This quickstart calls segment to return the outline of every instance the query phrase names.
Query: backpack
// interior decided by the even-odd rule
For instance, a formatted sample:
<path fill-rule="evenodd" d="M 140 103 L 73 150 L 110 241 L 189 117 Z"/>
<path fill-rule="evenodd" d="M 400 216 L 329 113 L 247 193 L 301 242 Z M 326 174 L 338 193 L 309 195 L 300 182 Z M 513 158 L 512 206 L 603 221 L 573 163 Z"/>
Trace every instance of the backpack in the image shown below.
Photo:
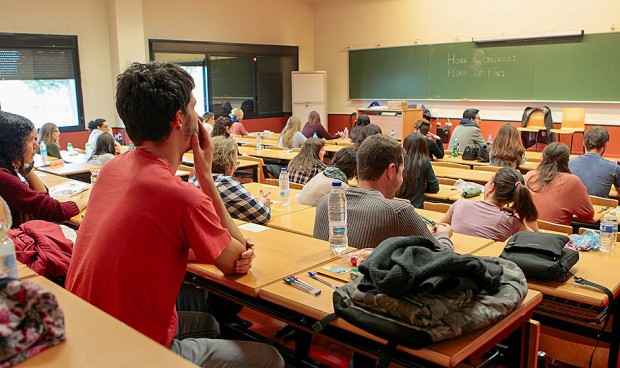
<path fill-rule="evenodd" d="M 465 160 L 475 160 L 478 158 L 480 149 L 478 144 L 473 144 L 475 145 L 467 145 L 464 150 L 462 155 L 462 159 Z"/>
<path fill-rule="evenodd" d="M 481 145 L 478 147 L 480 147 L 477 161 L 480 162 L 490 162 L 490 154 L 487 145 Z"/>
<path fill-rule="evenodd" d="M 453 287 L 427 292 L 421 287 L 414 293 L 397 296 L 360 291 L 360 284 L 368 284 L 367 276 L 359 277 L 334 291 L 333 298 L 334 312 L 314 324 L 313 329 L 318 332 L 325 328 L 331 321 L 338 317 L 368 332 L 388 341 L 379 361 L 378 367 L 387 367 L 397 346 L 401 345 L 416 349 L 447 339 L 453 338 L 487 326 L 499 320 L 517 308 L 527 293 L 527 283 L 521 270 L 512 262 L 496 257 L 479 257 L 449 253 L 449 257 L 466 257 L 470 260 L 480 260 L 491 268 L 502 269 L 498 282 L 500 290 L 492 294 L 483 290 L 479 293 L 472 289 L 467 277 L 453 279 L 457 283 L 448 283 Z M 427 279 L 431 282 L 444 275 L 431 276 Z M 446 252 L 431 252 L 441 257 L 446 257 Z M 371 260 L 372 255 L 363 264 Z"/>

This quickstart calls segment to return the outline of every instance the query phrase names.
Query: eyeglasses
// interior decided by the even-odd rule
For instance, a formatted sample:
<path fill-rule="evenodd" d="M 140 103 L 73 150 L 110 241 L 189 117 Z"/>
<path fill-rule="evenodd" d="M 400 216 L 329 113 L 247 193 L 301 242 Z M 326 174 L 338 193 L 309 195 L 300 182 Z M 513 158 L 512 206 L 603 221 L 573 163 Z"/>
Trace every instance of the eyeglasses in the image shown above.
<path fill-rule="evenodd" d="M 236 167 L 239 167 L 241 163 L 238 161 L 236 163 Z"/>

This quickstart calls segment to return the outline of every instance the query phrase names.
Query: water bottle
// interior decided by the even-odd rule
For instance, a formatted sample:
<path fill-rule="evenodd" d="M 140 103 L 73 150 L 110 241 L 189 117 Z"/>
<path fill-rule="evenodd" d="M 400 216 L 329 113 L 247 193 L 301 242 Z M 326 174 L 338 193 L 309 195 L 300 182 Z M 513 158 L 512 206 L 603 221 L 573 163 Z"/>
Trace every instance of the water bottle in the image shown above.
<path fill-rule="evenodd" d="M 8 231 L 11 227 L 12 221 L 11 213 L 8 206 L 4 200 L 0 196 L 0 271 L 8 275 L 9 277 L 17 279 L 18 277 L 15 248 L 13 241 L 8 236 Z"/>
<path fill-rule="evenodd" d="M 316 139 L 318 138 L 317 132 L 314 132 L 313 134 L 313 138 Z"/>
<path fill-rule="evenodd" d="M 458 138 L 455 138 L 455 139 L 452 151 L 451 157 L 458 157 L 459 151 L 459 147 Z"/>
<path fill-rule="evenodd" d="M 334 254 L 339 255 L 346 252 L 348 245 L 347 222 L 347 206 L 346 197 L 340 181 L 333 181 L 328 200 L 329 235 L 330 251 Z"/>
<path fill-rule="evenodd" d="M 618 228 L 618 224 L 617 211 L 616 209 L 612 209 L 609 213 L 610 217 L 611 222 L 612 220 L 613 226 L 612 231 L 613 235 L 612 240 L 612 248 L 615 248 L 616 244 Z"/>
<path fill-rule="evenodd" d="M 392 130 L 390 132 L 390 137 L 394 139 L 395 139 L 395 132 L 396 131 Z"/>
<path fill-rule="evenodd" d="M 343 135 L 344 139 L 349 139 L 349 132 L 347 127 L 345 127 L 343 131 Z"/>
<path fill-rule="evenodd" d="M 488 136 L 488 139 L 487 143 L 489 146 L 492 145 L 492 136 L 490 133 Z"/>
<path fill-rule="evenodd" d="M 74 149 L 72 143 L 69 142 L 67 145 L 67 150 L 69 153 L 73 152 Z"/>
<path fill-rule="evenodd" d="M 92 156 L 93 152 L 93 151 L 92 147 L 90 143 L 86 143 L 85 148 L 86 153 L 86 157 L 89 158 Z"/>
<path fill-rule="evenodd" d="M 91 185 L 95 183 L 102 165 L 101 161 L 98 160 L 96 155 L 88 162 L 91 166 L 90 173 L 91 171 L 91 175 L 90 182 L 91 180 Z"/>
<path fill-rule="evenodd" d="M 261 136 L 262 135 L 258 134 L 256 136 L 256 149 L 257 151 L 261 151 L 262 149 Z"/>
<path fill-rule="evenodd" d="M 289 174 L 286 167 L 282 167 L 279 178 L 280 200 L 281 206 L 289 206 L 290 204 L 289 178 Z"/>
<path fill-rule="evenodd" d="M 614 224 L 611 218 L 610 214 L 606 214 L 601 221 L 600 225 L 600 229 L 601 245 L 600 251 L 607 253 L 609 253 L 612 251 L 613 241 L 612 243 L 613 233 L 613 228 Z"/>
<path fill-rule="evenodd" d="M 46 165 L 49 163 L 47 147 L 44 141 L 41 141 L 40 144 L 40 153 L 42 161 L 43 164 Z"/>

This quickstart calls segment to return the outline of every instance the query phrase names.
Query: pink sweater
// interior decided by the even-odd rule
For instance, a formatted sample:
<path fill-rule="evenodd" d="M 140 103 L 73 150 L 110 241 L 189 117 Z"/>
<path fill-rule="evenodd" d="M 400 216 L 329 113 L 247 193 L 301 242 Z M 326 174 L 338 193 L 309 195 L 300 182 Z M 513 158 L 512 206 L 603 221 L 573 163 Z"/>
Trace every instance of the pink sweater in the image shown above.
<path fill-rule="evenodd" d="M 591 220 L 594 215 L 594 208 L 589 198 L 585 187 L 579 178 L 575 175 L 567 173 L 560 173 L 549 185 L 539 192 L 534 192 L 531 188 L 537 189 L 538 185 L 536 181 L 538 177 L 538 170 L 531 170 L 525 176 L 525 182 L 528 183 L 531 179 L 533 184 L 527 185 L 529 189 L 538 212 L 538 218 L 542 220 L 559 224 L 570 225 L 574 216 L 586 220 Z"/>

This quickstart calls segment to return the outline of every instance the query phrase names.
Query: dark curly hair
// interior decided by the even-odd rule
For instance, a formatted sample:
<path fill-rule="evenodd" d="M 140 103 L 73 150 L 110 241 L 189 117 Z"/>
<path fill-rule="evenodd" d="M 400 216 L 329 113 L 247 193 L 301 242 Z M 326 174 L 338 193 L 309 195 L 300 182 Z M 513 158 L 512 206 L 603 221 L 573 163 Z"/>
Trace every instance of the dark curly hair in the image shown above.
<path fill-rule="evenodd" d="M 26 140 L 32 132 L 34 128 L 34 124 L 29 120 L 22 116 L 13 114 L 6 112 L 0 112 L 0 167 L 7 169 L 12 173 L 16 175 L 18 171 L 22 171 L 25 165 L 23 158 Z"/>
<path fill-rule="evenodd" d="M 130 139 L 136 144 L 140 144 L 145 141 L 160 142 L 169 136 L 171 132 L 171 123 L 175 118 L 176 112 L 181 110 L 184 114 L 188 114 L 187 107 L 191 98 L 191 92 L 194 87 L 193 78 L 183 69 L 178 65 L 166 63 L 151 62 L 146 64 L 134 63 L 127 68 L 124 72 L 117 77 L 116 100 L 116 110 L 123 121 Z"/>

